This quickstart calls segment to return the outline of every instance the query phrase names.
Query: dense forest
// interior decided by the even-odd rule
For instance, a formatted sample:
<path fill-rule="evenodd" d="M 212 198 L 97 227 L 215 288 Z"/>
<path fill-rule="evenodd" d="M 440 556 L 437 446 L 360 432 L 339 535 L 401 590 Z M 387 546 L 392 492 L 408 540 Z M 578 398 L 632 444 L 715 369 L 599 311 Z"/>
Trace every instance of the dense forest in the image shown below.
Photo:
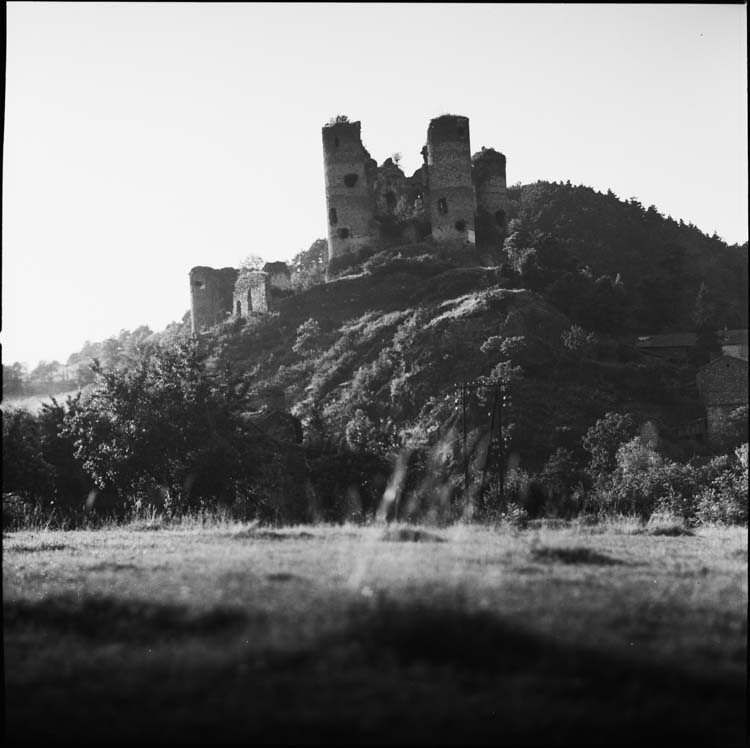
<path fill-rule="evenodd" d="M 132 506 L 159 500 L 175 511 L 221 503 L 242 514 L 282 520 L 339 519 L 372 516 L 384 495 L 397 497 L 391 511 L 405 518 L 431 512 L 443 517 L 471 511 L 499 516 L 567 516 L 583 512 L 674 512 L 686 519 L 747 520 L 747 498 L 742 499 L 742 465 L 748 458 L 742 412 L 718 449 L 680 439 L 680 425 L 704 414 L 694 386 L 696 370 L 711 355 L 711 330 L 747 327 L 747 244 L 733 246 L 639 204 L 583 187 L 540 182 L 509 188 L 509 234 L 502 246 L 444 247 L 429 240 L 402 247 L 374 247 L 336 266 L 336 278 L 325 284 L 326 242 L 320 239 L 292 260 L 294 294 L 282 299 L 274 313 L 229 320 L 195 341 L 190 336 L 187 316 L 159 334 L 142 327 L 74 353 L 65 364 L 80 392 L 63 403 L 52 401 L 37 416 L 16 411 L 4 416 L 5 489 L 28 501 L 52 500 L 68 505 Z M 690 361 L 678 364 L 646 357 L 633 345 L 638 334 L 673 331 L 706 332 Z M 258 426 L 257 416 L 280 408 L 297 418 L 301 439 L 280 440 Z M 34 383 L 15 367 L 3 368 L 5 395 Z"/>

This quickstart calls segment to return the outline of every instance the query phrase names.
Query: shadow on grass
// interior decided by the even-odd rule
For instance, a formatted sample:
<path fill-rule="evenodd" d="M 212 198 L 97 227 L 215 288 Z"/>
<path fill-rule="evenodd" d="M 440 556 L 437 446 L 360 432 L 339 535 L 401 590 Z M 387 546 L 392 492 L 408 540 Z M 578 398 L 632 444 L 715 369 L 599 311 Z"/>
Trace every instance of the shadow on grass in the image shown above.
<path fill-rule="evenodd" d="M 14 743 L 99 744 L 115 737 L 124 744 L 133 744 L 145 735 L 160 744 L 437 744 L 649 744 L 670 740 L 692 745 L 743 744 L 746 707 L 744 675 L 692 672 L 688 663 L 658 662 L 632 656 L 630 652 L 597 650 L 565 642 L 512 625 L 489 611 L 466 610 L 462 599 L 433 603 L 399 602 L 383 597 L 353 604 L 340 628 L 292 650 L 279 649 L 227 658 L 217 653 L 216 659 L 157 666 L 136 658 L 113 670 L 101 666 L 99 672 L 39 675 L 37 680 L 8 685 L 9 736 Z M 89 705 L 95 701 L 101 710 L 92 713 Z M 55 621 L 65 618 L 55 609 Z M 46 719 L 37 719 L 41 707 Z"/>
<path fill-rule="evenodd" d="M 566 564 L 616 565 L 620 565 L 625 563 L 617 559 L 581 546 L 575 547 L 543 547 L 533 548 L 531 554 L 534 560 L 546 562 L 560 562 Z"/>
<path fill-rule="evenodd" d="M 281 532 L 270 530 L 264 530 L 251 529 L 240 531 L 232 534 L 230 538 L 240 540 L 249 539 L 273 540 L 277 541 L 307 539 L 314 539 L 316 536 L 312 533 L 303 531 L 297 532 Z"/>
<path fill-rule="evenodd" d="M 59 543 L 41 543 L 36 545 L 26 545 L 10 546 L 6 548 L 6 552 L 11 553 L 31 553 L 66 550 L 70 548 L 68 545 Z"/>
<path fill-rule="evenodd" d="M 439 543 L 446 542 L 444 538 L 417 528 L 387 528 L 381 537 L 383 541 L 401 542 L 434 542 Z"/>
<path fill-rule="evenodd" d="M 655 526 L 655 527 L 646 529 L 646 534 L 653 536 L 665 536 L 669 537 L 688 536 L 693 536 L 696 534 L 688 528 L 681 525 L 674 524 L 676 525 Z"/>
<path fill-rule="evenodd" d="M 6 601 L 3 606 L 4 626 L 8 633 L 33 630 L 61 634 L 69 634 L 99 641 L 150 641 L 181 636 L 207 636 L 228 631 L 245 623 L 246 617 L 242 611 L 224 608 L 215 608 L 209 611 L 197 611 L 188 607 L 135 600 L 119 600 L 111 597 L 97 596 L 79 598 L 70 594 L 36 601 Z"/>

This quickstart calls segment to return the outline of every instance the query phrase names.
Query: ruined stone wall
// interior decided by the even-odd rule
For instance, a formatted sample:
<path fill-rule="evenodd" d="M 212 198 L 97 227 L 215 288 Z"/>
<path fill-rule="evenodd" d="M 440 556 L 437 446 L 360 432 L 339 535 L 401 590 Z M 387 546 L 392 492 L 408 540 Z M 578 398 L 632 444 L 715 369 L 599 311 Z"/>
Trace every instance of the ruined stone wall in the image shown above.
<path fill-rule="evenodd" d="M 706 430 L 707 437 L 710 444 L 716 444 L 726 432 L 730 415 L 740 406 L 738 405 L 718 405 L 707 407 Z"/>
<path fill-rule="evenodd" d="M 271 307 L 270 278 L 268 274 L 262 271 L 259 271 L 250 275 L 250 290 L 251 312 L 265 312 L 269 311 Z"/>
<path fill-rule="evenodd" d="M 748 404 L 748 362 L 738 358 L 721 356 L 700 369 L 697 376 L 697 383 L 701 399 L 706 407 L 707 415 L 707 433 L 709 442 L 714 442 L 722 434 L 728 415 L 739 406 Z"/>
<path fill-rule="evenodd" d="M 697 376 L 697 383 L 701 398 L 706 406 L 742 405 L 748 403 L 748 362 L 738 358 L 721 356 L 700 369 Z"/>
<path fill-rule="evenodd" d="M 266 263 L 263 267 L 263 271 L 269 274 L 270 287 L 275 290 L 286 291 L 291 289 L 291 274 L 288 267 L 285 262 L 281 261 Z"/>
<path fill-rule="evenodd" d="M 507 195 L 506 172 L 506 159 L 504 155 L 491 148 L 487 149 L 483 147 L 472 159 L 473 180 L 475 185 L 477 205 L 477 212 L 484 214 L 503 236 L 507 233 Z"/>
<path fill-rule="evenodd" d="M 226 319 L 233 312 L 233 293 L 238 271 L 233 268 L 226 268 L 216 269 L 204 266 L 198 266 L 191 269 L 189 274 L 191 297 L 191 327 L 193 334 L 204 331 Z"/>
<path fill-rule="evenodd" d="M 375 207 L 377 215 L 393 215 L 400 214 L 409 209 L 410 184 L 403 171 L 389 157 L 377 170 L 374 186 Z"/>
<path fill-rule="evenodd" d="M 374 196 L 373 187 L 377 165 L 361 142 L 361 122 L 341 122 L 324 126 L 322 130 L 324 157 L 326 199 L 328 215 L 328 233 L 329 261 L 370 244 L 377 238 L 377 229 L 374 220 Z"/>
<path fill-rule="evenodd" d="M 431 120 L 428 128 L 426 152 L 428 172 L 429 200 L 429 213 L 433 237 L 438 241 L 463 240 L 473 244 L 475 240 L 475 227 L 476 199 L 472 176 L 468 117 L 445 115 Z"/>
<path fill-rule="evenodd" d="M 271 290 L 271 275 L 263 270 L 254 270 L 241 272 L 235 283 L 233 295 L 234 312 L 235 316 L 246 317 L 253 312 L 269 312 L 274 306 Z"/>

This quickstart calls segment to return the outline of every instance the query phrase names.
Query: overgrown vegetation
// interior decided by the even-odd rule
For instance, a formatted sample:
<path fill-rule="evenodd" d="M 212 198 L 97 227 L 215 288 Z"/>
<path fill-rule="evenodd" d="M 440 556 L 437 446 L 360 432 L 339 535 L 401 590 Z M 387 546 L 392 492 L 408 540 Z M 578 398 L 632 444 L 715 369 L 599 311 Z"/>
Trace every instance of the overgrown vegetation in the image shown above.
<path fill-rule="evenodd" d="M 475 248 L 436 246 L 431 240 L 389 249 L 372 248 L 327 266 L 333 281 L 324 285 L 326 242 L 320 239 L 293 259 L 293 294 L 281 299 L 277 313 L 227 321 L 198 342 L 188 339 L 188 317 L 157 334 L 144 327 L 83 348 L 68 359 L 82 393 L 44 405 L 36 415 L 3 406 L 4 516 L 17 525 L 30 516 L 80 523 L 93 514 L 127 513 L 153 507 L 171 514 L 220 507 L 240 517 L 282 521 L 369 519 L 380 510 L 389 518 L 428 518 L 440 523 L 471 516 L 522 524 L 541 517 L 669 516 L 686 526 L 704 522 L 747 522 L 747 407 L 728 418 L 726 432 L 713 448 L 679 440 L 679 425 L 703 414 L 692 385 L 697 368 L 716 347 L 711 329 L 746 324 L 746 247 L 733 247 L 634 203 L 571 185 L 541 183 L 509 189 L 510 230 L 501 267 L 483 267 Z M 681 365 L 643 357 L 633 345 L 633 333 L 687 328 L 700 332 L 697 355 Z M 302 426 L 303 444 L 281 444 L 251 423 L 261 392 L 277 391 Z M 460 397 L 463 382 L 500 383 L 504 400 L 498 423 L 492 422 L 493 390 L 479 387 Z M 14 392 L 23 374 L 16 365 L 4 368 L 5 394 Z"/>

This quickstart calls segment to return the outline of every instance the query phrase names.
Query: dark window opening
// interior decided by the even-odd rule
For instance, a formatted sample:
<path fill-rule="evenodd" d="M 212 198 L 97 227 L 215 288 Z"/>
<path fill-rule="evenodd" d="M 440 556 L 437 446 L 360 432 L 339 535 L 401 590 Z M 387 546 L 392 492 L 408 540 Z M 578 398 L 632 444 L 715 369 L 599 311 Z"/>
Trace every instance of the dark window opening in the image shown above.
<path fill-rule="evenodd" d="M 386 204 L 389 210 L 393 210 L 395 207 L 397 202 L 395 194 L 391 190 L 385 194 Z"/>
<path fill-rule="evenodd" d="M 354 173 L 344 175 L 344 184 L 348 187 L 354 187 L 358 180 L 358 175 Z"/>
<path fill-rule="evenodd" d="M 339 139 L 336 135 L 334 138 L 334 147 L 338 147 L 340 143 Z"/>
<path fill-rule="evenodd" d="M 505 213 L 502 209 L 495 212 L 495 218 L 497 225 L 501 226 L 505 226 Z"/>
<path fill-rule="evenodd" d="M 206 286 L 205 285 L 203 281 L 194 281 L 193 284 L 194 288 L 198 289 L 202 289 Z"/>
<path fill-rule="evenodd" d="M 337 234 L 339 238 L 344 239 L 349 238 L 350 234 L 350 232 L 348 228 L 342 228 L 338 229 Z"/>
<path fill-rule="evenodd" d="M 462 232 L 466 231 L 466 221 L 462 220 L 460 220 L 455 223 L 455 229 L 460 232 Z"/>
<path fill-rule="evenodd" d="M 458 138 L 459 137 L 463 137 L 465 132 L 463 127 L 459 126 L 457 129 Z"/>
<path fill-rule="evenodd" d="M 241 316 L 242 310 L 241 305 L 241 301 L 237 300 L 236 303 L 236 314 L 237 316 Z"/>
<path fill-rule="evenodd" d="M 337 212 L 335 208 L 331 208 L 329 211 L 329 221 L 331 225 L 336 225 L 338 221 L 337 214 Z"/>
<path fill-rule="evenodd" d="M 440 198 L 437 203 L 437 208 L 439 213 L 443 215 L 447 214 L 448 210 L 447 201 L 445 198 Z"/>

